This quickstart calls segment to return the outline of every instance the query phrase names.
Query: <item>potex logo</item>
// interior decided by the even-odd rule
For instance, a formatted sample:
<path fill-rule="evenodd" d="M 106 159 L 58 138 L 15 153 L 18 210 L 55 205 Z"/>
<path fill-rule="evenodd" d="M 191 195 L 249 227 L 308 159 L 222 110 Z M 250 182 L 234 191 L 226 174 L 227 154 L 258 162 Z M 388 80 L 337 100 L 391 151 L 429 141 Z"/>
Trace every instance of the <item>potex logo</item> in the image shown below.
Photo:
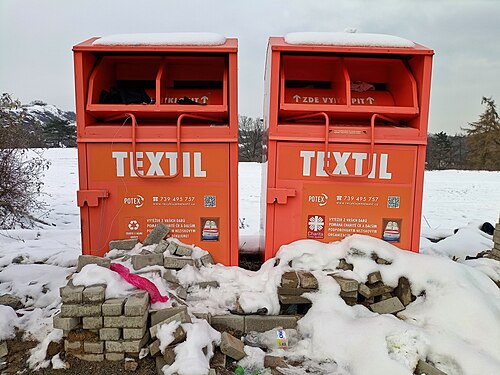
<path fill-rule="evenodd" d="M 307 226 L 307 238 L 312 239 L 323 239 L 324 237 L 325 223 L 325 216 L 321 215 L 308 215 Z"/>

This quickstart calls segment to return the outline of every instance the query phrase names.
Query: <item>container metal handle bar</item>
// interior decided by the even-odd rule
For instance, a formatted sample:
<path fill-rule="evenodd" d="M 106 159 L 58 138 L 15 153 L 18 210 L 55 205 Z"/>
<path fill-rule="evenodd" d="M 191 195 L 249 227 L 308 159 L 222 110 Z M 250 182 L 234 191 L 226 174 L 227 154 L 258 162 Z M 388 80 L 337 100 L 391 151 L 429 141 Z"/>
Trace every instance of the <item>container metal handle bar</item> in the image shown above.
<path fill-rule="evenodd" d="M 370 125 L 370 150 L 368 156 L 368 166 L 367 170 L 364 174 L 358 175 L 336 175 L 331 171 L 330 164 L 332 160 L 332 154 L 327 158 L 329 146 L 329 128 L 327 123 L 325 127 L 325 155 L 323 169 L 330 177 L 342 177 L 340 178 L 353 177 L 362 178 L 366 177 L 371 173 L 373 166 L 373 159 L 375 140 L 375 121 L 377 117 L 392 123 L 396 124 L 396 121 L 386 116 L 378 114 L 373 114 L 371 118 Z"/>
<path fill-rule="evenodd" d="M 216 121 L 218 120 L 209 117 L 197 115 L 187 114 L 182 114 L 178 117 L 176 125 L 176 150 L 177 154 L 176 163 L 176 173 L 172 175 L 164 176 L 147 176 L 142 173 L 140 173 L 137 167 L 137 158 L 136 154 L 137 144 L 137 138 L 136 134 L 137 122 L 135 115 L 131 113 L 125 113 L 124 116 L 131 118 L 132 122 L 132 141 L 133 163 L 133 168 L 136 175 L 141 178 L 148 179 L 172 179 L 178 176 L 180 172 L 181 166 L 180 162 L 181 158 L 181 123 L 184 118 L 192 118 L 211 121 Z"/>

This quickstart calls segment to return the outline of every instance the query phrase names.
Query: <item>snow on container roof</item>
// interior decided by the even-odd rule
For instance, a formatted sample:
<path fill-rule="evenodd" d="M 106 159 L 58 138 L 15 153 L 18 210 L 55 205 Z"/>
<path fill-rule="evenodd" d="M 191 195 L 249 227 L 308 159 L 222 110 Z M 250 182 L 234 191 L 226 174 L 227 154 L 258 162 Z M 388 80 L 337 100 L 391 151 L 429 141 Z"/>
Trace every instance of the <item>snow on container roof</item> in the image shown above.
<path fill-rule="evenodd" d="M 400 47 L 412 48 L 416 46 L 413 42 L 406 39 L 395 36 L 384 34 L 358 33 L 346 32 L 296 32 L 285 35 L 285 42 L 289 44 L 298 45 L 325 45 L 375 47 L 393 47 L 402 48 Z"/>
<path fill-rule="evenodd" d="M 226 43 L 226 38 L 220 34 L 212 33 L 201 33 L 188 32 L 184 33 L 150 33 L 128 34 L 117 34 L 105 36 L 96 40 L 91 44 L 96 45 L 111 45 L 132 46 L 155 45 L 191 45 L 195 46 L 210 45 L 222 45 Z"/>

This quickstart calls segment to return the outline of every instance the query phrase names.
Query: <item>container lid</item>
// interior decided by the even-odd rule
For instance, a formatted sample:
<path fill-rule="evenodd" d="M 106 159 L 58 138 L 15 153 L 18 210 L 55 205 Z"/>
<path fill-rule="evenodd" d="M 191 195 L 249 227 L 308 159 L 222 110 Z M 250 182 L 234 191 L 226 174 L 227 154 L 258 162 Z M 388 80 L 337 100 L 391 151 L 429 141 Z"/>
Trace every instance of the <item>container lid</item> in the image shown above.
<path fill-rule="evenodd" d="M 410 48 L 414 48 L 416 44 L 409 40 L 395 36 L 384 34 L 361 33 L 351 32 L 295 32 L 285 35 L 284 39 L 286 43 L 294 45 L 313 45 L 336 46 L 370 47 Z"/>
<path fill-rule="evenodd" d="M 226 38 L 220 34 L 212 33 L 201 33 L 187 32 L 185 33 L 150 33 L 128 34 L 118 34 L 110 35 L 99 38 L 92 42 L 92 45 L 97 46 L 154 46 L 167 45 L 178 46 L 182 45 L 203 46 L 211 46 L 224 45 L 226 42 Z"/>

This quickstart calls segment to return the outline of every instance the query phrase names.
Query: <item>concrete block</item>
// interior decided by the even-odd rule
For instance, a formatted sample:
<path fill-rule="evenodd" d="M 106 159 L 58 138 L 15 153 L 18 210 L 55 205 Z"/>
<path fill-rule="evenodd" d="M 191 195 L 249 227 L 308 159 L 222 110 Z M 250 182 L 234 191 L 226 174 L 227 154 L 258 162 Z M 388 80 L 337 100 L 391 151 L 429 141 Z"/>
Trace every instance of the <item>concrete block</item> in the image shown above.
<path fill-rule="evenodd" d="M 125 353 L 117 353 L 107 352 L 105 355 L 106 360 L 109 361 L 116 362 L 120 361 L 124 361 L 125 357 Z"/>
<path fill-rule="evenodd" d="M 179 284 L 179 281 L 176 275 L 176 271 L 169 269 L 168 269 L 163 273 L 163 277 L 167 282 L 175 284 Z"/>
<path fill-rule="evenodd" d="M 207 267 L 207 266 L 215 264 L 215 263 L 212 256 L 209 253 L 204 255 L 200 258 L 201 265 Z"/>
<path fill-rule="evenodd" d="M 409 305 L 412 301 L 412 298 L 411 287 L 408 279 L 404 277 L 400 277 L 398 281 L 398 286 L 396 287 L 394 291 L 394 295 L 398 297 L 399 299 L 403 304 L 405 306 Z"/>
<path fill-rule="evenodd" d="M 495 256 L 496 257 L 500 257 L 500 244 L 495 244 L 495 246 L 491 251 L 491 255 Z M 497 247 L 498 245 L 498 249 Z"/>
<path fill-rule="evenodd" d="M 298 271 L 297 274 L 299 278 L 299 284 L 301 288 L 310 289 L 318 289 L 318 283 L 316 278 L 310 272 Z"/>
<path fill-rule="evenodd" d="M 238 339 L 226 332 L 222 332 L 221 339 L 220 349 L 222 353 L 236 360 L 240 360 L 246 356 L 244 349 L 244 343 Z"/>
<path fill-rule="evenodd" d="M 226 315 L 216 315 L 211 317 L 211 324 L 213 328 L 219 331 L 233 330 L 243 332 L 245 331 L 245 317 L 242 315 L 235 315 L 230 314 Z"/>
<path fill-rule="evenodd" d="M 21 299 L 18 297 L 14 295 L 10 294 L 4 294 L 0 296 L 0 305 L 10 306 L 11 307 L 15 310 L 21 309 L 24 306 Z"/>
<path fill-rule="evenodd" d="M 109 268 L 110 266 L 110 259 L 89 255 L 80 255 L 78 259 L 77 268 L 77 272 L 80 272 L 83 267 L 89 264 L 96 264 L 102 267 Z"/>
<path fill-rule="evenodd" d="M 264 358 L 264 367 L 267 368 L 274 368 L 278 367 L 283 368 L 288 368 L 288 366 L 282 357 L 276 356 L 272 356 L 266 355 Z"/>
<path fill-rule="evenodd" d="M 172 255 L 174 255 L 176 250 L 179 245 L 178 244 L 174 242 L 170 242 L 167 247 L 167 251 Z"/>
<path fill-rule="evenodd" d="M 123 250 L 131 250 L 137 245 L 138 241 L 138 239 L 125 239 L 123 240 L 114 240 L 109 242 L 109 249 L 110 251 L 114 249 Z"/>
<path fill-rule="evenodd" d="M 342 277 L 332 274 L 328 276 L 330 276 L 334 278 L 339 285 L 341 289 L 341 291 L 346 292 L 351 292 L 355 291 L 357 292 L 359 285 L 359 283 L 355 280 Z"/>
<path fill-rule="evenodd" d="M 176 249 L 174 254 L 178 256 L 185 256 L 189 257 L 192 255 L 192 251 L 193 251 L 191 247 L 183 246 L 184 245 L 179 245 Z"/>
<path fill-rule="evenodd" d="M 163 257 L 163 253 L 151 253 L 149 254 L 143 254 L 133 255 L 132 258 L 132 263 L 134 270 L 139 270 L 146 267 L 151 266 L 159 265 L 159 266 L 163 265 L 164 260 Z"/>
<path fill-rule="evenodd" d="M 98 354 L 102 354 L 104 351 L 104 342 L 102 341 L 98 341 L 100 342 L 85 342 L 83 343 L 84 347 L 84 352 L 87 353 Z"/>
<path fill-rule="evenodd" d="M 78 351 L 82 349 L 82 342 L 80 341 L 71 341 L 65 340 L 64 343 L 64 350 L 67 352 L 74 351 Z"/>
<path fill-rule="evenodd" d="M 217 371 L 213 368 L 210 368 L 208 374 L 209 375 L 217 375 Z"/>
<path fill-rule="evenodd" d="M 147 324 L 148 316 L 147 310 L 143 316 L 136 316 L 132 317 L 124 316 L 104 316 L 104 327 L 109 328 L 141 328 Z"/>
<path fill-rule="evenodd" d="M 73 355 L 78 358 L 85 361 L 94 362 L 102 362 L 104 359 L 104 354 L 92 354 L 88 353 L 84 354 L 78 354 L 74 353 Z"/>
<path fill-rule="evenodd" d="M 62 304 L 61 309 L 61 314 L 60 312 L 61 317 L 74 317 L 95 316 L 100 316 L 101 312 L 101 304 Z"/>
<path fill-rule="evenodd" d="M 264 316 L 254 315 L 245 316 L 245 334 L 251 331 L 264 332 L 279 327 L 286 329 L 292 328 L 295 329 L 297 325 L 297 316 L 293 315 Z"/>
<path fill-rule="evenodd" d="M 145 246 L 155 244 L 159 244 L 161 240 L 162 240 L 167 236 L 170 231 L 170 229 L 167 225 L 163 223 L 159 223 L 148 235 L 144 241 L 143 244 Z"/>
<path fill-rule="evenodd" d="M 122 330 L 119 328 L 101 328 L 99 331 L 99 336 L 100 340 L 105 341 L 116 341 L 121 339 L 122 334 Z"/>
<path fill-rule="evenodd" d="M 151 325 L 150 330 L 151 337 L 155 338 L 160 325 L 169 323 L 173 321 L 179 321 L 182 323 L 191 323 L 191 319 L 185 307 L 180 308 L 173 308 L 161 310 L 152 315 L 152 321 Z M 182 309 L 175 313 L 172 311 L 164 311 L 167 310 L 175 310 L 178 309 Z M 154 320 L 159 322 L 153 325 L 153 315 L 154 316 Z M 164 320 L 159 318 L 164 317 Z"/>
<path fill-rule="evenodd" d="M 364 284 L 360 284 L 359 287 L 359 293 L 362 295 L 367 298 L 375 297 L 383 294 L 391 292 L 395 289 L 393 288 L 385 285 L 381 282 L 377 282 L 377 283 L 369 285 Z"/>
<path fill-rule="evenodd" d="M 171 317 L 179 313 L 180 313 L 184 314 L 186 318 L 186 322 L 191 322 L 190 318 L 189 317 L 188 311 L 186 306 L 179 306 L 181 307 L 176 307 L 168 308 L 156 311 L 151 312 L 151 326 L 157 325 L 158 323 L 162 322 L 166 319 Z"/>
<path fill-rule="evenodd" d="M 300 295 L 278 295 L 278 298 L 281 305 L 310 305 L 311 303 L 310 299 L 307 298 Z"/>
<path fill-rule="evenodd" d="M 132 295 L 128 297 L 125 303 L 124 307 L 124 311 L 126 316 L 142 316 L 147 311 L 149 311 L 150 304 L 149 303 L 149 294 L 146 292 L 141 292 Z"/>
<path fill-rule="evenodd" d="M 169 366 L 173 364 L 175 360 L 175 353 L 172 347 L 167 347 L 163 356 L 157 356 L 155 357 L 157 373 L 159 375 L 164 375 L 162 369 L 165 365 L 169 365 Z"/>
<path fill-rule="evenodd" d="M 298 295 L 280 295 L 282 294 L 278 295 L 279 301 L 280 303 L 284 305 L 299 304 L 311 304 L 311 301 L 305 297 Z"/>
<path fill-rule="evenodd" d="M 104 302 L 102 306 L 102 312 L 103 316 L 119 316 L 123 314 L 123 307 L 125 300 L 125 298 L 115 298 L 113 299 L 109 299 Z"/>
<path fill-rule="evenodd" d="M 124 353 L 139 353 L 144 346 L 145 346 L 149 339 L 149 334 L 147 331 L 143 338 L 139 340 L 130 340 L 108 341 L 105 342 L 105 347 L 107 352 Z"/>
<path fill-rule="evenodd" d="M 430 364 L 424 361 L 420 360 L 419 360 L 416 367 L 415 372 L 416 375 L 448 375 L 442 371 L 439 370 Z"/>
<path fill-rule="evenodd" d="M 394 297 L 391 293 L 386 293 L 384 294 L 380 296 L 379 295 L 380 301 L 383 301 L 391 298 Z"/>
<path fill-rule="evenodd" d="M 382 258 L 377 257 L 376 262 L 377 264 L 384 265 L 390 265 L 393 263 L 390 261 L 386 260 Z"/>
<path fill-rule="evenodd" d="M 82 295 L 83 299 L 83 303 L 88 303 L 92 304 L 105 302 L 104 301 L 105 297 L 106 285 L 92 285 L 94 286 L 89 286 L 84 288 Z"/>
<path fill-rule="evenodd" d="M 278 294 L 285 295 L 302 295 L 303 293 L 307 293 L 314 292 L 314 290 L 302 288 L 294 288 L 278 287 L 277 290 Z"/>
<path fill-rule="evenodd" d="M 145 325 L 144 327 L 140 328 L 123 328 L 123 339 L 126 340 L 139 340 L 143 338 L 147 330 L 147 326 Z"/>
<path fill-rule="evenodd" d="M 163 254 L 167 249 L 169 245 L 169 244 L 167 241 L 163 240 L 154 248 L 153 252 L 159 254 Z"/>
<path fill-rule="evenodd" d="M 175 289 L 175 293 L 179 299 L 186 300 L 187 298 L 187 290 L 184 288 L 180 286 Z"/>
<path fill-rule="evenodd" d="M 336 269 L 345 270 L 353 270 L 353 265 L 349 263 L 344 259 L 340 259 L 339 262 L 339 263 L 336 268 Z"/>
<path fill-rule="evenodd" d="M 58 329 L 62 329 L 64 331 L 69 331 L 77 327 L 80 323 L 80 318 L 62 317 L 60 313 L 53 317 L 53 327 Z"/>
<path fill-rule="evenodd" d="M 65 286 L 60 288 L 60 294 L 63 304 L 81 304 L 83 300 L 82 294 L 84 289 L 84 286 L 74 286 L 71 281 Z"/>
<path fill-rule="evenodd" d="M 0 342 L 0 358 L 6 357 L 8 354 L 8 350 L 7 343 L 5 342 Z"/>
<path fill-rule="evenodd" d="M 156 340 L 152 342 L 149 346 L 149 351 L 151 356 L 154 357 L 161 355 L 163 355 L 162 354 L 160 350 L 160 340 L 156 339 Z"/>
<path fill-rule="evenodd" d="M 201 319 L 205 320 L 210 324 L 211 324 L 211 320 L 212 316 L 210 313 L 193 313 L 193 314 L 197 319 Z"/>
<path fill-rule="evenodd" d="M 103 328 L 103 320 L 102 316 L 96 317 L 92 317 L 86 316 L 82 318 L 82 325 L 83 329 L 87 329 L 92 330 L 99 329 Z"/>
<path fill-rule="evenodd" d="M 345 299 L 346 298 L 357 298 L 358 296 L 358 291 L 345 292 L 341 290 L 340 295 L 341 297 Z"/>
<path fill-rule="evenodd" d="M 297 288 L 299 285 L 299 280 L 298 275 L 294 272 L 286 272 L 282 275 L 281 282 L 281 286 L 284 288 Z"/>
<path fill-rule="evenodd" d="M 194 264 L 194 260 L 190 258 L 185 258 L 174 256 L 164 256 L 164 267 L 168 269 L 182 269 L 184 266 L 189 265 L 193 266 Z"/>
<path fill-rule="evenodd" d="M 374 312 L 381 314 L 391 314 L 396 313 L 405 309 L 405 307 L 397 297 L 393 297 L 388 299 L 387 299 L 370 305 L 370 309 Z"/>
<path fill-rule="evenodd" d="M 367 283 L 370 284 L 374 284 L 382 281 L 382 277 L 379 271 L 377 271 L 369 274 L 368 273 L 367 279 Z"/>

